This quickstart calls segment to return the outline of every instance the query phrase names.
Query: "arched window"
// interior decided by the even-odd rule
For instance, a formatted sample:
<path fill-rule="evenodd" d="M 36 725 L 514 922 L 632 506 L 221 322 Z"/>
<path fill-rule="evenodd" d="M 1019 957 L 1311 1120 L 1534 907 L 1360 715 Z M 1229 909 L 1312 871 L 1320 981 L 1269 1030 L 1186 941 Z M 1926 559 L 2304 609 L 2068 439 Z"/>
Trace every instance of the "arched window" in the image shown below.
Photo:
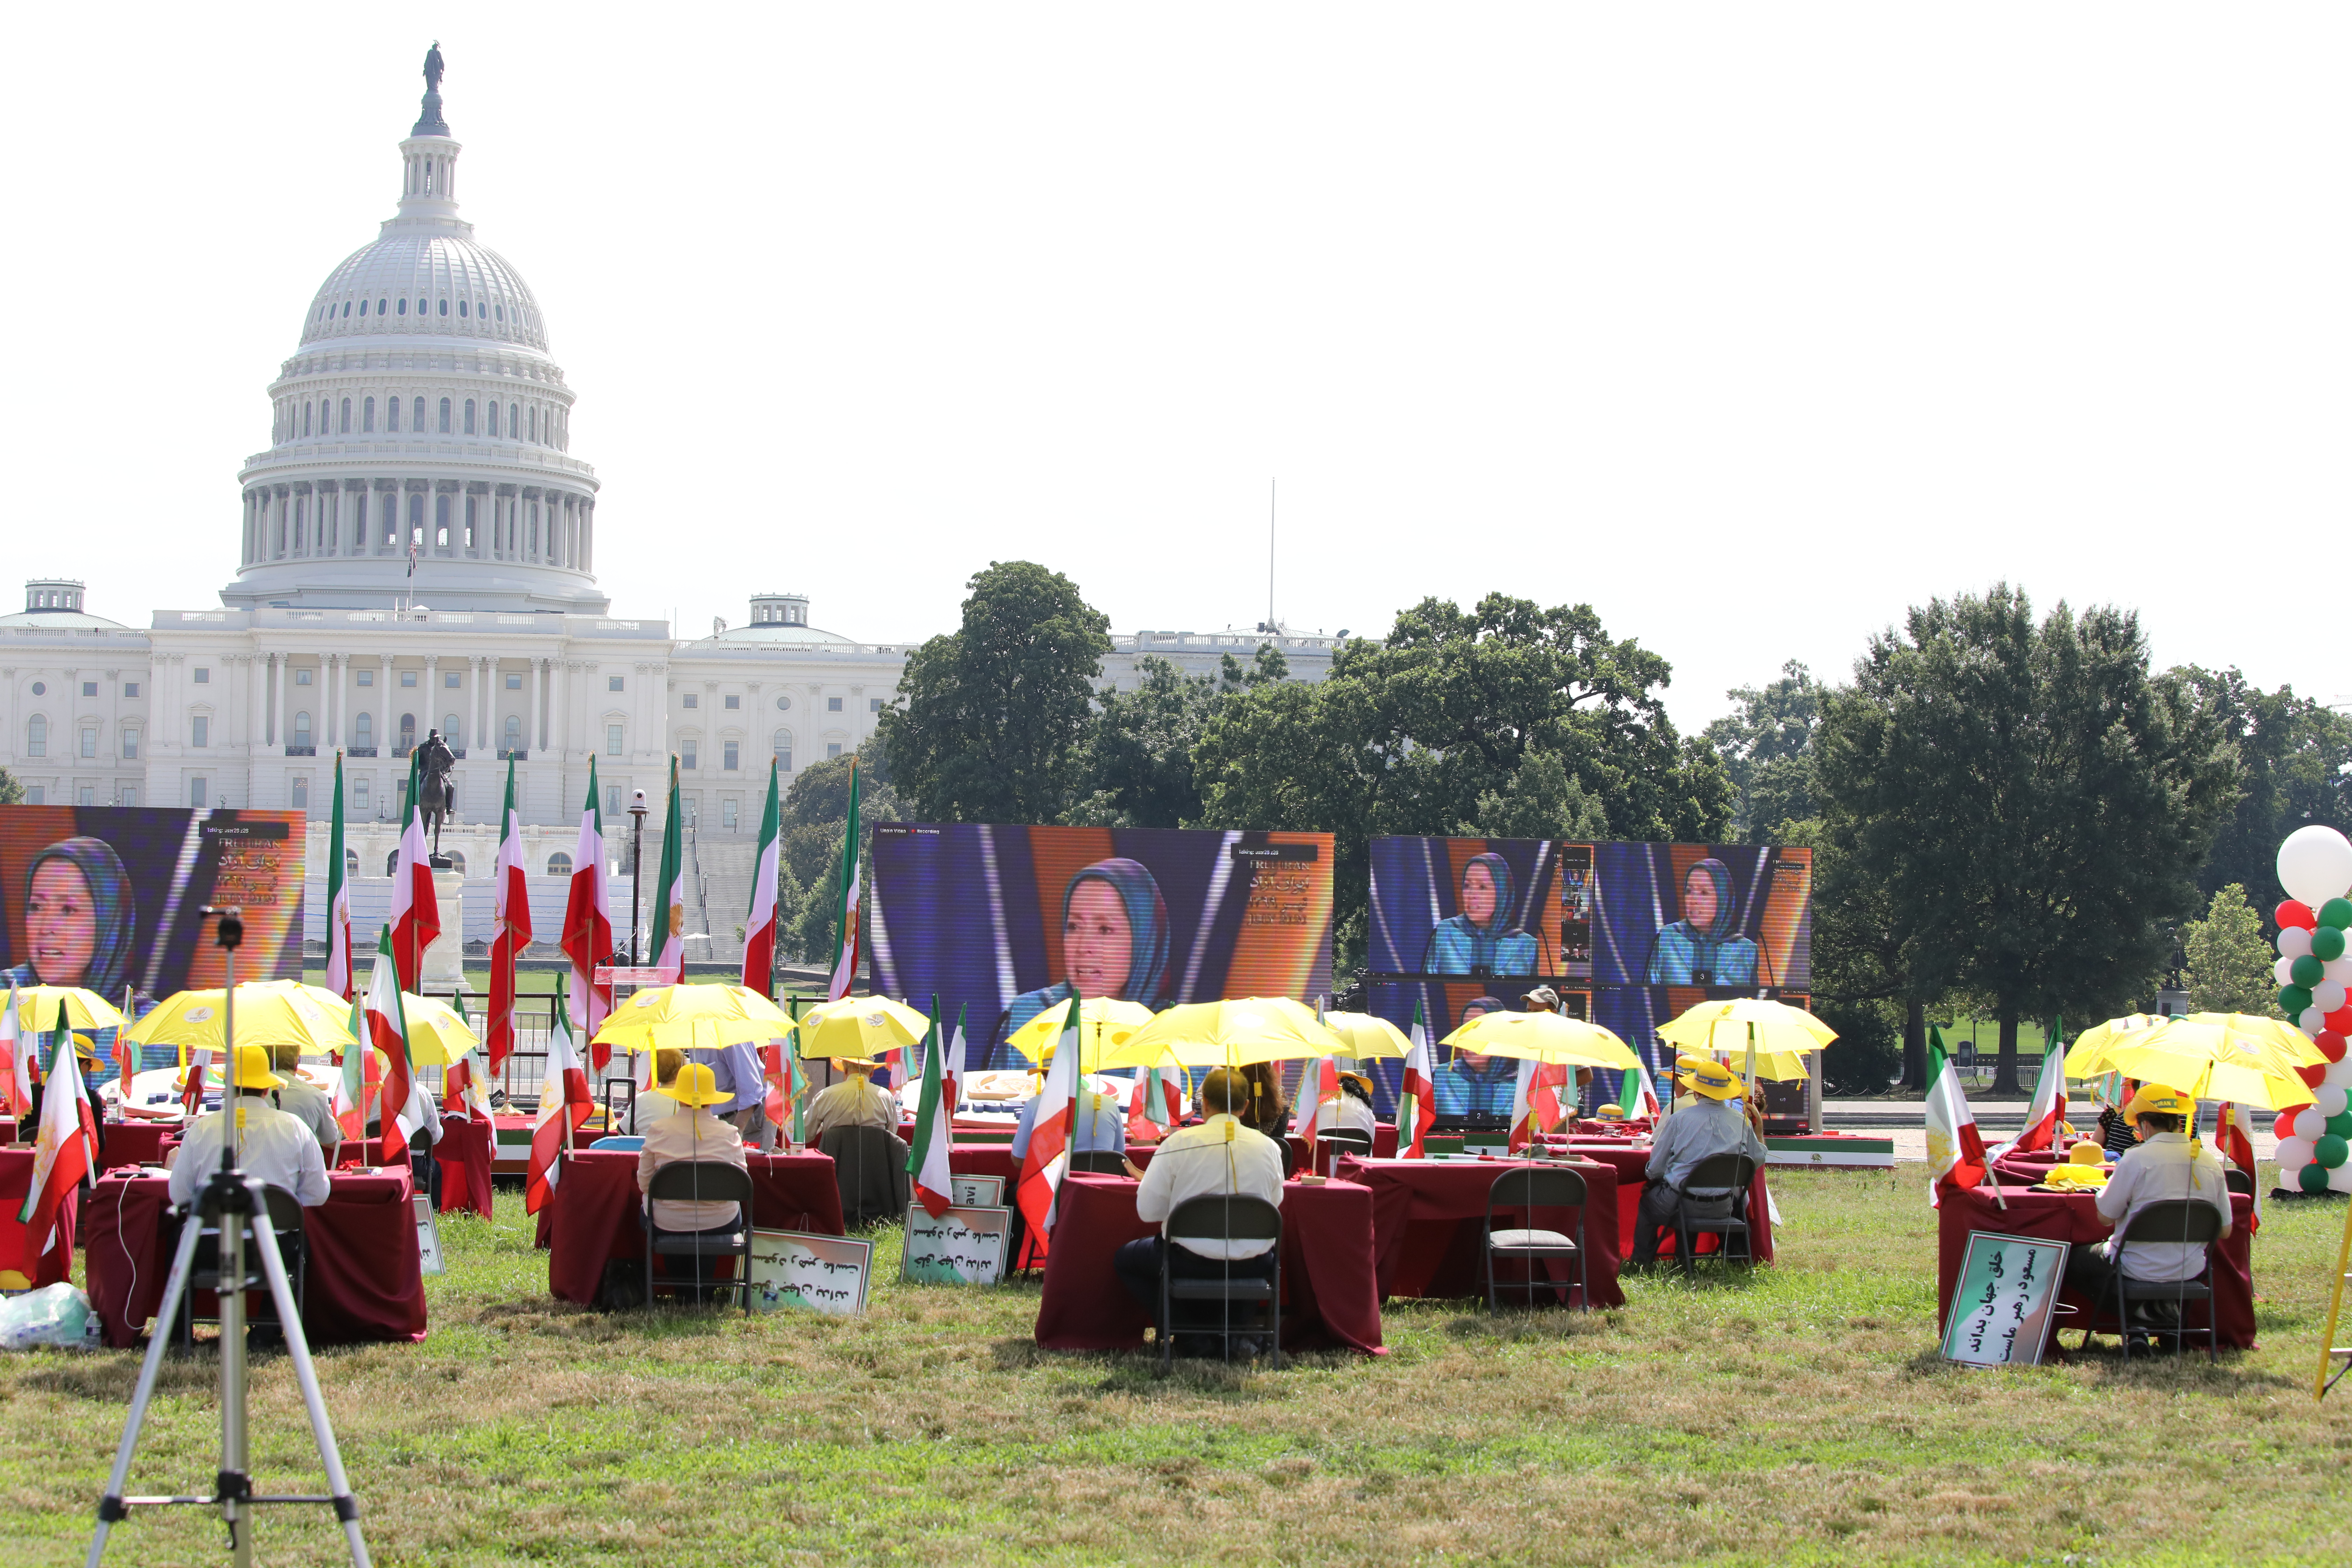
<path fill-rule="evenodd" d="M 775 731 L 773 739 L 773 754 L 776 764 L 781 771 L 789 772 L 793 770 L 793 737 L 789 731 L 781 729 Z"/>
<path fill-rule="evenodd" d="M 427 300 L 421 299 L 417 301 L 417 313 L 422 316 L 427 313 L 428 304 Z"/>
<path fill-rule="evenodd" d="M 310 404 L 306 401 L 302 405 L 300 435 L 307 437 L 310 435 L 312 413 Z"/>
<path fill-rule="evenodd" d="M 458 302 L 458 313 L 461 319 L 467 317 L 467 301 L 461 299 Z"/>
<path fill-rule="evenodd" d="M 449 313 L 448 309 L 449 301 L 445 298 L 438 301 L 438 314 L 445 317 Z"/>
<path fill-rule="evenodd" d="M 530 407 L 529 415 L 530 426 L 530 440 L 535 444 L 540 441 L 539 426 L 539 409 L 535 404 Z"/>
<path fill-rule="evenodd" d="M 425 517 L 425 498 L 421 492 L 409 495 L 409 522 L 412 544 L 422 548 Z"/>
<path fill-rule="evenodd" d="M 358 854 L 355 850 L 345 848 L 345 874 L 347 878 L 358 877 L 360 868 Z"/>
<path fill-rule="evenodd" d="M 467 871 L 467 864 L 462 852 L 455 849 L 445 849 L 442 853 L 450 862 L 450 869 L 462 877 Z"/>
<path fill-rule="evenodd" d="M 362 300 L 359 301 L 359 313 L 361 317 L 364 318 L 368 312 L 368 302 Z"/>
<path fill-rule="evenodd" d="M 494 305 L 494 320 L 502 322 L 504 319 L 502 303 Z"/>
<path fill-rule="evenodd" d="M 690 736 L 680 741 L 680 767 L 688 771 L 698 770 L 698 741 Z"/>
<path fill-rule="evenodd" d="M 290 806 L 297 810 L 307 810 L 309 804 L 309 779 L 305 776 L 297 776 L 291 782 L 291 793 Z"/>
<path fill-rule="evenodd" d="M 386 856 L 384 875 L 388 878 L 394 875 L 397 868 L 398 852 L 396 849 Z"/>
<path fill-rule="evenodd" d="M 508 431 L 509 438 L 519 439 L 522 437 L 523 426 L 518 404 L 510 402 L 508 405 Z"/>
<path fill-rule="evenodd" d="M 415 432 L 423 433 L 425 429 L 425 399 L 421 395 L 414 398 L 412 428 Z"/>
<path fill-rule="evenodd" d="M 522 748 L 522 721 L 520 716 L 509 714 L 504 721 L 504 749 L 509 752 L 520 752 Z"/>
<path fill-rule="evenodd" d="M 463 433 L 470 436 L 476 434 L 476 401 L 469 398 L 464 403 L 463 416 Z"/>
<path fill-rule="evenodd" d="M 375 426 L 375 399 L 372 396 L 368 396 L 363 399 L 361 429 L 362 433 L 373 433 Z"/>
<path fill-rule="evenodd" d="M 407 312 L 407 301 L 404 297 L 398 304 L 398 314 L 404 316 Z"/>
<path fill-rule="evenodd" d="M 464 743 L 459 716 L 454 713 L 445 715 L 441 728 L 443 739 L 453 751 L 462 749 Z"/>
<path fill-rule="evenodd" d="M 386 431 L 392 433 L 397 433 L 401 427 L 401 416 L 402 407 L 401 401 L 396 395 L 387 398 L 386 419 Z"/>
<path fill-rule="evenodd" d="M 572 871 L 572 862 L 569 854 L 559 852 L 550 856 L 546 870 L 550 876 L 569 878 Z"/>
<path fill-rule="evenodd" d="M 436 497 L 436 548 L 447 549 L 450 542 L 450 496 L 445 494 Z"/>
<path fill-rule="evenodd" d="M 26 756 L 34 758 L 45 758 L 47 730 L 47 721 L 44 716 L 36 713 L 28 721 L 26 734 Z"/>
<path fill-rule="evenodd" d="M 494 439 L 499 435 L 499 405 L 493 400 L 487 405 L 487 435 Z"/>
<path fill-rule="evenodd" d="M 387 302 L 380 298 L 376 303 L 377 314 L 381 317 L 384 313 Z"/>
<path fill-rule="evenodd" d="M 298 711 L 294 719 L 291 738 L 292 743 L 299 748 L 310 748 L 312 744 L 312 731 L 310 715 L 306 711 Z"/>
<path fill-rule="evenodd" d="M 414 749 L 416 742 L 416 721 L 413 713 L 403 713 L 398 723 L 398 754 L 405 755 Z"/>
<path fill-rule="evenodd" d="M 354 747 L 372 750 L 373 746 L 373 714 L 362 710 L 355 718 L 353 736 Z"/>
<path fill-rule="evenodd" d="M 438 415 L 438 432 L 445 434 L 452 433 L 452 400 L 446 397 L 439 399 Z"/>
<path fill-rule="evenodd" d="M 347 397 L 341 400 L 340 417 L 340 433 L 350 433 L 352 429 L 352 400 Z"/>

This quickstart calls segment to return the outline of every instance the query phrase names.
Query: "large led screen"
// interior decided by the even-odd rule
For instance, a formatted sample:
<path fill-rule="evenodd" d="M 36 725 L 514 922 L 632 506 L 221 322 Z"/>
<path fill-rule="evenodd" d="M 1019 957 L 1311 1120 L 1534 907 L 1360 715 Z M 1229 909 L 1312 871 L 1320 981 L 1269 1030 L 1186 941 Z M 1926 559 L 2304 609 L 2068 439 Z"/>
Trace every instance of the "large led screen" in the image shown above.
<path fill-rule="evenodd" d="M 1007 1066 L 1006 1034 L 1072 994 L 1123 998 L 1153 1006 L 1226 997 L 1279 994 L 1307 1001 L 1331 990 L 1332 840 L 1330 834 L 883 823 L 874 829 L 869 937 L 876 991 L 925 1008 L 936 994 L 949 1018 L 968 1010 L 974 1044 L 990 1047 L 989 1066 Z"/>
<path fill-rule="evenodd" d="M 129 990 L 141 1005 L 183 989 L 223 984 L 226 961 L 202 913 L 205 905 L 242 907 L 246 935 L 236 955 L 239 979 L 300 978 L 306 817 L 292 812 L 16 805 L 0 811 L 0 984 L 74 985 L 99 992 L 119 1005 Z"/>
<path fill-rule="evenodd" d="M 1745 846 L 1381 837 L 1370 844 L 1370 925 L 1368 970 L 1375 976 L 1479 977 L 1584 982 L 1594 985 L 1685 986 L 1809 991 L 1811 858 L 1810 849 Z"/>

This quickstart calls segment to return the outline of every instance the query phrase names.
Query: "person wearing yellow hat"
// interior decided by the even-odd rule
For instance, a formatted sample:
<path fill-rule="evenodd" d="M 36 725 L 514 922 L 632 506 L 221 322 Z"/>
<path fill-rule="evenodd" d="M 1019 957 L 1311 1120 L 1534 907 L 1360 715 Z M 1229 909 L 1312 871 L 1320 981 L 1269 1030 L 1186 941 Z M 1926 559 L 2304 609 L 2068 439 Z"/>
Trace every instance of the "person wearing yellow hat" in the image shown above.
<path fill-rule="evenodd" d="M 673 1082 L 650 1091 L 677 1102 L 674 1113 L 646 1124 L 636 1178 L 642 1194 L 660 1167 L 677 1161 L 722 1162 L 742 1168 L 748 1163 L 740 1131 L 711 1111 L 710 1107 L 726 1103 L 732 1095 L 718 1087 L 712 1068 L 693 1060 L 678 1068 Z M 740 1215 L 734 1201 L 656 1200 L 651 1205 L 653 1224 L 667 1232 L 732 1231 Z"/>
<path fill-rule="evenodd" d="M 895 1134 L 900 1121 L 896 1096 L 871 1082 L 879 1063 L 858 1058 L 833 1058 L 831 1064 L 835 1072 L 845 1072 L 849 1077 L 823 1089 L 811 1100 L 803 1122 L 803 1136 L 810 1148 L 817 1147 L 825 1130 L 841 1126 L 872 1126 Z"/>
<path fill-rule="evenodd" d="M 304 1207 L 324 1204 L 330 1193 L 322 1150 L 310 1129 L 299 1119 L 272 1106 L 268 1097 L 284 1083 L 271 1069 L 268 1051 L 260 1046 L 241 1045 L 235 1047 L 232 1075 L 220 1109 L 198 1119 L 186 1131 L 172 1163 L 168 1191 L 173 1203 L 185 1206 L 220 1168 L 222 1145 L 233 1137 L 236 1142 L 237 1163 L 247 1173 L 289 1193 Z"/>
<path fill-rule="evenodd" d="M 1336 1074 L 1339 1090 L 1338 1098 L 1318 1105 L 1310 1136 L 1334 1129 L 1360 1131 L 1370 1137 L 1377 1125 L 1377 1116 L 1372 1104 L 1372 1083 L 1369 1076 L 1355 1069 L 1342 1069 Z M 1311 1091 L 1304 1087 L 1301 1093 Z"/>
<path fill-rule="evenodd" d="M 1686 1201 L 1694 1214 L 1715 1217 L 1729 1212 L 1735 1194 L 1728 1189 L 1695 1189 L 1685 1194 L 1677 1189 L 1703 1160 L 1720 1153 L 1746 1153 L 1760 1167 L 1766 1161 L 1766 1150 L 1753 1125 L 1738 1102 L 1745 1091 L 1741 1079 L 1730 1068 L 1708 1058 L 1685 1055 L 1676 1060 L 1676 1080 L 1692 1099 L 1660 1121 L 1645 1169 L 1646 1183 L 1637 1211 L 1633 1251 L 1627 1267 L 1645 1270 L 1654 1266 L 1664 1230 L 1674 1226 Z"/>
<path fill-rule="evenodd" d="M 2196 1101 L 2177 1090 L 2160 1084 L 2142 1083 L 2123 1109 L 2139 1142 L 2121 1155 L 2096 1202 L 2097 1213 L 2121 1233 L 2137 1210 L 2151 1203 L 2184 1200 L 2210 1202 L 2221 1216 L 2221 1236 L 2226 1237 L 2231 1229 L 2233 1210 L 2219 1158 L 2190 1138 L 2187 1130 L 2196 1113 Z M 2182 1243 L 2140 1242 L 2130 1244 L 2118 1263 L 2113 1235 L 2105 1242 L 2071 1249 L 2064 1283 L 2095 1301 L 2117 1274 L 2142 1282 L 2176 1283 L 2199 1279 L 2207 1269 L 2207 1247 Z M 2126 1327 L 2169 1329 L 2179 1325 L 2177 1302 L 2158 1301 L 2135 1304 L 2135 1321 Z"/>

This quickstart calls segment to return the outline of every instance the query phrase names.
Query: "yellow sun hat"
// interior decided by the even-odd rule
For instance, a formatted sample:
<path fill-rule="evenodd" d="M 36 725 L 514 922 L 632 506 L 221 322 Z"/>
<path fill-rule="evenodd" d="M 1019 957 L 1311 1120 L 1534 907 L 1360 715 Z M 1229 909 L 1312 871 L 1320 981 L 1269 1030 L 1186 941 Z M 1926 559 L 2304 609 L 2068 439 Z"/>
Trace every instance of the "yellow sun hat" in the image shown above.
<path fill-rule="evenodd" d="M 1678 1075 L 1696 1094 L 1718 1100 L 1727 1100 L 1739 1098 L 1743 1091 L 1743 1086 L 1738 1075 L 1726 1066 L 1707 1060 Z"/>
<path fill-rule="evenodd" d="M 2075 1144 L 2069 1152 L 2067 1158 L 2070 1163 L 2076 1165 L 2097 1166 L 2105 1163 L 2105 1150 L 2097 1143 L 2087 1140 Z"/>
<path fill-rule="evenodd" d="M 2160 1084 L 2144 1084 L 2131 1098 L 2125 1110 L 2126 1120 L 2135 1121 L 2142 1116 L 2158 1115 L 2189 1117 L 2195 1114 L 2197 1102 L 2175 1089 Z"/>
<path fill-rule="evenodd" d="M 283 1088 L 285 1080 L 274 1074 L 267 1047 L 257 1045 L 240 1045 L 235 1047 L 233 1085 L 239 1089 L 268 1089 Z"/>
<path fill-rule="evenodd" d="M 725 1102 L 735 1097 L 718 1089 L 713 1069 L 708 1064 L 689 1062 L 679 1069 L 673 1083 L 669 1086 L 654 1088 L 651 1091 L 688 1106 L 705 1106 Z"/>

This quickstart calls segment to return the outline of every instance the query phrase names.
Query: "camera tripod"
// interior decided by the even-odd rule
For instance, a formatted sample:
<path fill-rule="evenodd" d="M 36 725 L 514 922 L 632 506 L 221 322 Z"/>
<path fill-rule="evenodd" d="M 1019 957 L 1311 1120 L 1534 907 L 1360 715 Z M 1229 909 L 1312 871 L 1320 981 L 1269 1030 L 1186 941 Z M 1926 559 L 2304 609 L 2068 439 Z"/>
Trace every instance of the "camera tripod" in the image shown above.
<path fill-rule="evenodd" d="M 86 1564 L 98 1568 L 111 1528 L 135 1507 L 190 1505 L 219 1508 L 229 1538 L 227 1549 L 236 1568 L 250 1568 L 252 1510 L 261 1504 L 307 1503 L 331 1506 L 343 1529 L 354 1568 L 371 1568 L 359 1526 L 357 1506 L 344 1474 L 310 1355 L 299 1313 L 271 1225 L 263 1183 L 238 1169 L 236 1131 L 242 1130 L 242 1111 L 236 1102 L 234 1022 L 235 950 L 242 936 L 240 910 L 205 909 L 220 915 L 217 941 L 228 952 L 224 1017 L 226 1076 L 225 1110 L 232 1130 L 223 1140 L 221 1169 L 209 1180 L 182 1232 L 98 1518 Z M 207 1221 L 218 1228 L 219 1381 L 222 1428 L 220 1460 L 213 1495 L 124 1496 L 132 1457 L 179 1313 L 188 1302 L 197 1246 Z M 286 1340 L 329 1486 L 329 1495 L 256 1495 L 248 1467 L 246 1299 L 248 1247 L 256 1248 Z"/>

